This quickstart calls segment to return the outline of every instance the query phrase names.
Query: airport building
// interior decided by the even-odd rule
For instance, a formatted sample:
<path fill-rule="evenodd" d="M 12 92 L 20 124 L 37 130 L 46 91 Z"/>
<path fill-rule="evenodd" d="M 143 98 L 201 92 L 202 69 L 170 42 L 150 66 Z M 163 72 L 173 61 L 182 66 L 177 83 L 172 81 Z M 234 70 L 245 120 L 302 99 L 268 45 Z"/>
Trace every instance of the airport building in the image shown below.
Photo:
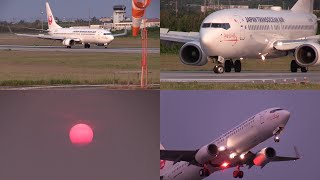
<path fill-rule="evenodd" d="M 117 5 L 113 6 L 113 17 L 111 18 L 103 18 L 99 20 L 102 22 L 103 22 L 103 28 L 114 30 L 122 30 L 124 29 L 131 30 L 132 26 L 132 22 L 131 18 L 127 17 L 126 16 L 126 6 L 122 5 Z M 160 27 L 160 19 L 156 18 L 157 19 L 147 19 L 142 21 L 146 23 L 146 27 Z M 143 22 L 141 26 L 143 27 Z"/>

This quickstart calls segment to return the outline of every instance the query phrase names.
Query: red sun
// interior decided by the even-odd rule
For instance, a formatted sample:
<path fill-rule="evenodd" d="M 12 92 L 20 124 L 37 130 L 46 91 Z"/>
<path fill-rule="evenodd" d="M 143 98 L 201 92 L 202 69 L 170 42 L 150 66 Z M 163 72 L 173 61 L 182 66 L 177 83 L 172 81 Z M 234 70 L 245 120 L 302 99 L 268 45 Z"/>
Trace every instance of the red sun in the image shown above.
<path fill-rule="evenodd" d="M 74 126 L 70 129 L 69 135 L 71 142 L 76 145 L 87 145 L 91 143 L 93 139 L 93 131 L 91 127 L 85 124 L 78 124 Z"/>

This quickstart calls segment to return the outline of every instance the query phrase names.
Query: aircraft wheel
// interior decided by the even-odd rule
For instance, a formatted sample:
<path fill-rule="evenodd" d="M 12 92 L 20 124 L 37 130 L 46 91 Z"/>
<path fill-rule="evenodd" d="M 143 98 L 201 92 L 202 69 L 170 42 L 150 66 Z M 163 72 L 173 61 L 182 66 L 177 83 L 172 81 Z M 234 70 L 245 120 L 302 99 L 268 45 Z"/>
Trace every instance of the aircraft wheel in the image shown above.
<path fill-rule="evenodd" d="M 240 177 L 239 176 L 239 171 L 234 171 L 233 173 L 233 177 L 236 178 Z"/>
<path fill-rule="evenodd" d="M 224 67 L 221 65 L 215 65 L 213 69 L 214 73 L 220 74 L 224 72 Z"/>
<path fill-rule="evenodd" d="M 230 60 L 226 60 L 225 63 L 225 72 L 231 72 L 232 66 L 232 61 Z"/>
<path fill-rule="evenodd" d="M 290 68 L 291 72 L 295 72 L 293 73 L 297 72 L 299 66 L 298 65 L 296 62 L 296 60 L 292 60 L 291 63 Z M 302 70 L 302 69 L 301 68 L 301 70 Z"/>
<path fill-rule="evenodd" d="M 239 171 L 238 176 L 241 180 L 242 177 L 243 179 L 244 173 L 243 171 Z"/>
<path fill-rule="evenodd" d="M 305 73 L 308 72 L 308 68 L 306 67 L 301 67 L 301 72 Z"/>
<path fill-rule="evenodd" d="M 280 142 L 280 140 L 279 136 L 275 136 L 274 139 L 275 142 L 278 143 Z"/>
<path fill-rule="evenodd" d="M 240 60 L 236 60 L 234 64 L 234 66 L 235 72 L 241 72 L 241 61 Z"/>

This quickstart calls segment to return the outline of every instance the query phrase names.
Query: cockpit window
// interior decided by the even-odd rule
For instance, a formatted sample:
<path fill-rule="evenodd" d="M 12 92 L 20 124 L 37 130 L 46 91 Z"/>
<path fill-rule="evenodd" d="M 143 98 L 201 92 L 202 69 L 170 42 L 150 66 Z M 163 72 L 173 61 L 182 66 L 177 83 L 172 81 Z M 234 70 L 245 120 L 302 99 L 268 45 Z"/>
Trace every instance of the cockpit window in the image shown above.
<path fill-rule="evenodd" d="M 226 30 L 228 30 L 230 28 L 230 24 L 228 23 L 203 23 L 202 28 L 210 28 L 208 27 L 215 28 L 222 28 Z"/>
<path fill-rule="evenodd" d="M 273 112 L 284 110 L 282 109 L 274 109 L 269 112 L 271 113 L 275 113 Z"/>
<path fill-rule="evenodd" d="M 112 33 L 104 33 L 104 35 L 112 35 Z"/>
<path fill-rule="evenodd" d="M 203 23 L 202 28 L 207 28 L 211 26 L 211 23 Z"/>

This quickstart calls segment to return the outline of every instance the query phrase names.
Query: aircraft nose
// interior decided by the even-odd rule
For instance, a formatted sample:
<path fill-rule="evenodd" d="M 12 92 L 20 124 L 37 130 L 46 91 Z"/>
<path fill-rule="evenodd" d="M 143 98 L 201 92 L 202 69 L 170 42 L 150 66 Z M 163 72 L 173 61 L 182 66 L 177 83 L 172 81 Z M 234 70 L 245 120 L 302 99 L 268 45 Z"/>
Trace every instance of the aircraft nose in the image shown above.
<path fill-rule="evenodd" d="M 110 39 L 112 42 L 114 40 L 114 36 L 111 36 Z"/>
<path fill-rule="evenodd" d="M 282 110 L 284 111 L 281 111 L 281 115 L 282 119 L 281 117 L 282 121 L 284 121 L 286 123 L 287 123 L 290 117 L 290 112 L 286 110 Z"/>
<path fill-rule="evenodd" d="M 200 42 L 202 49 L 206 52 L 210 49 L 211 45 L 212 41 L 211 43 L 212 36 L 211 38 L 211 33 L 206 29 L 207 30 L 202 29 L 200 32 Z"/>

